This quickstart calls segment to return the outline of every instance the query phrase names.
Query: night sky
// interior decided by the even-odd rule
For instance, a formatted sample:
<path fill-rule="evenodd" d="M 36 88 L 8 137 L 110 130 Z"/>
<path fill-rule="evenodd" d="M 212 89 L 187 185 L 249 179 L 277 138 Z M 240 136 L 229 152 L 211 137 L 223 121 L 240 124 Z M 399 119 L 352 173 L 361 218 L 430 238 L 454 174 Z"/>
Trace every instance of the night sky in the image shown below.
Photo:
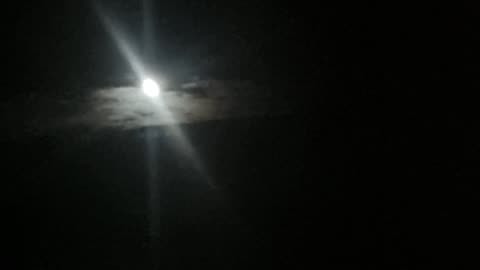
<path fill-rule="evenodd" d="M 474 269 L 478 240 L 479 156 L 478 99 L 478 30 L 474 23 L 480 8 L 471 2 L 462 6 L 410 3 L 350 3 L 346 1 L 324 1 L 316 4 L 288 1 L 152 1 L 152 54 L 146 61 L 164 74 L 181 81 L 197 77 L 224 80 L 249 80 L 273 92 L 274 97 L 292 104 L 293 111 L 289 116 L 216 121 L 181 126 L 209 174 L 208 182 L 173 145 L 168 128 L 140 128 L 132 131 L 100 130 L 93 135 L 77 129 L 39 136 L 31 135 L 29 130 L 18 130 L 19 138 L 0 139 L 3 155 L 7 160 L 2 178 L 6 211 L 2 213 L 9 252 L 0 264 L 4 269 L 270 269 L 279 267 L 341 269 L 422 269 L 438 266 Z M 29 115 L 29 111 L 4 110 L 12 99 L 32 95 L 64 95 L 68 93 L 88 93 L 93 89 L 124 81 L 133 72 L 100 20 L 91 1 L 22 1 L 2 8 L 2 37 L 5 73 L 0 120 L 10 115 Z M 135 49 L 141 52 L 144 48 L 142 1 L 109 1 L 97 1 L 117 22 Z M 154 164 L 159 182 L 151 183 L 148 164 Z M 152 219 L 152 208 L 159 214 Z"/>

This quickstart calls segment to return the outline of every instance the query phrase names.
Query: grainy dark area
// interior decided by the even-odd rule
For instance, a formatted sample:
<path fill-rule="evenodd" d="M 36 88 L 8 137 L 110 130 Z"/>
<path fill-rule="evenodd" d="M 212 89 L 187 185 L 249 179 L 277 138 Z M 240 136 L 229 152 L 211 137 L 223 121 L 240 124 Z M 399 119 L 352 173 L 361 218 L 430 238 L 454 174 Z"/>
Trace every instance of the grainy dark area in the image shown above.
<path fill-rule="evenodd" d="M 38 99 L 82 96 L 95 88 L 126 81 L 132 70 L 97 15 L 93 1 L 23 1 L 2 7 L 2 39 L 5 86 L 1 94 L 0 119 L 9 133 L 0 137 L 2 156 L 2 223 L 6 249 L 0 267 L 7 269 L 268 269 L 284 267 L 295 269 L 430 269 L 437 266 L 452 269 L 476 269 L 478 249 L 479 137 L 477 100 L 479 31 L 475 24 L 480 7 L 472 1 L 457 5 L 429 4 L 407 1 L 392 3 L 325 1 L 318 3 L 255 1 L 152 1 L 152 40 L 144 45 L 142 1 L 94 1 L 115 18 L 134 48 L 140 52 L 148 46 L 154 53 L 144 60 L 173 80 L 184 81 L 193 77 L 251 81 L 272 93 L 274 100 L 288 101 L 293 107 L 291 114 L 185 124 L 179 126 L 209 176 L 201 175 L 175 144 L 169 127 L 138 128 L 133 130 L 103 129 L 88 132 L 80 128 L 40 134 L 26 127 Z M 12 100 L 30 97 L 23 107 L 15 107 Z"/>

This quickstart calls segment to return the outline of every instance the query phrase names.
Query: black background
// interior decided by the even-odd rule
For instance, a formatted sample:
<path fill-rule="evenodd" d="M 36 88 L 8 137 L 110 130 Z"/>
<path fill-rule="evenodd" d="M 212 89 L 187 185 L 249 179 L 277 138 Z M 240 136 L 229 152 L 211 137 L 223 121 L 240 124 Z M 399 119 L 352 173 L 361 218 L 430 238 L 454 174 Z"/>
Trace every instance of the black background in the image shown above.
<path fill-rule="evenodd" d="M 223 234 L 212 232 L 194 242 L 187 233 L 200 237 L 193 229 L 183 229 L 181 245 L 160 252 L 172 267 L 274 267 L 285 265 L 298 268 L 312 264 L 333 268 L 379 268 L 412 269 L 433 266 L 473 265 L 477 250 L 478 156 L 477 98 L 475 92 L 478 88 L 478 30 L 474 22 L 479 10 L 475 4 L 447 5 L 403 1 L 385 4 L 371 2 L 353 3 L 342 1 L 316 3 L 259 1 L 156 1 L 155 6 L 155 64 L 172 74 L 251 79 L 274 90 L 275 95 L 287 97 L 299 107 L 293 116 L 267 121 L 218 123 L 215 144 L 208 127 L 191 127 L 192 137 L 227 191 L 226 195 L 245 220 L 245 225 L 220 226 L 236 249 L 221 254 L 212 262 L 201 264 L 203 243 L 218 243 Z M 126 202 L 113 206 L 102 202 L 102 197 L 120 201 L 120 195 L 108 195 L 113 189 L 107 184 L 82 184 L 84 179 L 143 178 L 137 174 L 115 176 L 115 162 L 137 165 L 131 172 L 143 171 L 141 163 L 132 161 L 141 142 L 116 136 L 105 149 L 84 150 L 82 142 L 69 146 L 69 136 L 58 135 L 3 143 L 4 156 L 11 161 L 5 170 L 7 216 L 4 223 L 11 224 L 4 232 L 13 240 L 8 242 L 15 264 L 48 269 L 85 266 L 103 268 L 131 265 L 147 256 L 140 249 L 145 224 L 133 234 L 121 233 L 144 214 L 130 216 L 121 210 L 128 205 L 141 205 L 142 186 L 118 187 L 118 193 L 137 190 Z M 88 1 L 31 1 L 3 7 L 4 83 L 2 94 L 5 100 L 31 92 L 60 93 L 64 91 L 86 91 L 129 72 L 127 64 L 99 20 Z M 141 41 L 141 8 L 136 1 L 106 1 L 105 6 L 121 21 L 129 34 Z M 200 231 L 212 231 L 212 225 L 224 224 L 215 217 L 229 217 L 224 212 L 195 221 L 206 225 Z M 170 179 L 190 179 L 175 169 L 177 159 L 159 162 L 170 169 Z M 102 255 L 116 241 L 123 242 L 107 264 Z M 249 227 L 260 236 L 243 238 L 239 228 Z M 105 171 L 103 176 L 94 170 L 72 177 L 72 173 L 96 166 Z M 89 195 L 93 197 L 83 204 L 74 199 Z M 99 152 L 111 157 L 90 161 Z M 190 184 L 171 184 L 184 191 Z M 72 210 L 54 210 L 63 203 Z M 50 195 L 54 189 L 60 190 L 58 197 Z M 88 260 L 82 261 L 82 253 L 89 253 Z M 97 191 L 78 192 L 79 187 Z M 105 224 L 96 220 L 107 215 Z M 244 254 L 247 259 L 239 261 L 238 254 Z M 61 184 L 66 179 L 73 179 L 71 184 Z M 193 265 L 177 264 L 189 260 Z M 116 145 L 124 145 L 125 154 Z"/>

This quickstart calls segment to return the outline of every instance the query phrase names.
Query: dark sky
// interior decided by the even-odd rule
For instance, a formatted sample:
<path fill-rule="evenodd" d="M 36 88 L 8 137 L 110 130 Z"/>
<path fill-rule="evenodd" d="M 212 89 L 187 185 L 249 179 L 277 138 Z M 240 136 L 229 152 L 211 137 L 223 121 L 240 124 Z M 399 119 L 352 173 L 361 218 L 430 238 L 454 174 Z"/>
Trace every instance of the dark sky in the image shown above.
<path fill-rule="evenodd" d="M 396 4 L 368 3 L 363 4 L 334 1 L 315 4 L 256 1 L 153 1 L 155 47 L 156 55 L 154 62 L 173 75 L 185 76 L 195 74 L 223 77 L 244 77 L 279 85 L 287 83 L 298 84 L 333 84 L 340 87 L 348 81 L 361 81 L 365 84 L 379 84 L 383 79 L 393 84 L 402 83 L 409 84 L 432 77 L 443 78 L 442 74 L 456 67 L 472 53 L 473 30 L 471 25 L 475 7 L 459 9 L 455 7 L 401 3 Z M 108 77 L 118 78 L 128 71 L 128 66 L 97 18 L 90 1 L 67 2 L 59 1 L 35 1 L 31 3 L 17 4 L 5 10 L 4 24 L 10 70 L 24 85 L 60 84 L 77 88 L 100 82 Z M 142 48 L 142 13 L 140 1 L 99 1 L 120 23 L 135 47 Z"/>
<path fill-rule="evenodd" d="M 314 76 L 323 76 L 327 65 L 335 62 L 343 43 L 352 42 L 354 38 L 349 31 L 356 32 L 355 27 L 359 28 L 360 32 L 367 31 L 371 24 L 357 25 L 354 18 L 362 18 L 363 14 L 355 14 L 355 7 L 344 8 L 327 4 L 317 7 L 301 4 L 296 5 L 253 1 L 207 1 L 200 3 L 196 1 L 154 1 L 154 32 L 156 43 L 157 61 L 162 65 L 180 72 L 184 71 L 234 77 L 246 76 L 261 80 L 275 80 L 279 77 L 298 81 Z M 30 4 L 18 4 L 8 12 L 11 18 L 6 36 L 13 41 L 11 50 L 16 54 L 12 59 L 18 69 L 27 69 L 28 74 L 35 77 L 35 82 L 68 82 L 82 84 L 89 80 L 101 80 L 102 76 L 117 75 L 126 66 L 94 13 L 89 1 L 67 4 L 61 1 L 41 1 Z M 142 11 L 138 1 L 102 1 L 105 7 L 122 25 L 136 46 L 141 42 Z M 367 7 L 365 17 L 376 16 Z"/>
<path fill-rule="evenodd" d="M 221 174 L 222 181 L 239 180 L 231 193 L 237 208 L 258 227 L 265 245 L 279 247 L 268 249 L 275 264 L 282 265 L 282 257 L 293 266 L 299 266 L 298 258 L 319 258 L 317 250 L 306 246 L 327 242 L 319 248 L 332 262 L 368 266 L 371 262 L 398 267 L 434 262 L 463 263 L 472 251 L 467 244 L 478 238 L 475 206 L 478 201 L 478 98 L 478 31 L 474 23 L 480 9 L 473 4 L 455 6 L 404 1 L 392 3 L 333 1 L 313 4 L 273 1 L 155 1 L 154 29 L 156 56 L 153 62 L 172 76 L 200 75 L 221 78 L 247 78 L 268 85 L 278 97 L 284 95 L 302 106 L 299 114 L 276 122 L 260 123 L 253 129 L 250 122 L 202 132 L 196 128 L 198 144 Z M 141 134 L 109 139 L 116 134 L 109 134 L 99 141 L 66 147 L 75 136 L 44 137 L 4 144 L 13 163 L 7 171 L 19 175 L 7 186 L 22 196 L 9 196 L 9 205 L 20 205 L 20 210 L 10 208 L 19 221 L 12 237 L 19 255 L 26 245 L 34 266 L 43 265 L 42 258 L 55 258 L 63 251 L 66 255 L 59 259 L 64 266 L 80 258 L 78 250 L 88 249 L 92 236 L 114 262 L 102 261 L 103 250 L 95 250 L 84 265 L 115 264 L 128 253 L 130 243 L 136 247 L 137 259 L 143 257 L 141 238 L 146 229 L 137 230 L 130 228 L 142 220 L 141 205 L 145 190 L 135 184 L 110 186 L 109 179 L 132 180 L 143 172 Z M 89 1 L 56 1 L 21 1 L 10 7 L 2 6 L 2 41 L 6 69 L 4 97 L 36 92 L 88 91 L 117 79 L 129 72 L 127 64 L 97 17 Z M 141 8 L 137 1 L 112 1 L 103 1 L 105 9 L 117 18 L 137 47 L 141 47 Z M 187 189 L 189 183 L 172 181 L 177 177 L 188 182 L 180 160 L 164 156 L 162 162 L 169 172 L 171 196 L 186 204 L 196 192 Z M 227 231 L 233 228 L 226 225 L 219 232 L 209 231 L 218 238 L 211 244 L 221 254 L 222 233 L 226 231 L 233 241 L 248 241 Z M 115 250 L 108 250 L 117 235 L 127 231 L 134 232 Z M 207 239 L 195 233 L 197 246 L 187 246 L 191 252 L 201 250 Z M 180 252 L 189 239 L 186 235 L 179 242 L 170 234 L 172 246 Z M 175 226 L 178 216 L 171 213 L 169 229 L 187 232 L 194 230 Z M 179 252 L 166 253 L 171 261 L 187 263 Z M 119 165 L 131 164 L 130 174 L 116 175 Z M 196 205 L 207 212 L 216 207 L 215 202 Z M 35 238 L 35 243 L 28 247 L 29 237 Z M 46 185 L 39 176 L 51 179 Z M 25 191 L 22 183 L 32 183 Z M 321 222 L 314 218 L 320 212 Z M 242 242 L 246 251 L 250 244 Z M 333 184 L 325 179 L 337 179 Z"/>

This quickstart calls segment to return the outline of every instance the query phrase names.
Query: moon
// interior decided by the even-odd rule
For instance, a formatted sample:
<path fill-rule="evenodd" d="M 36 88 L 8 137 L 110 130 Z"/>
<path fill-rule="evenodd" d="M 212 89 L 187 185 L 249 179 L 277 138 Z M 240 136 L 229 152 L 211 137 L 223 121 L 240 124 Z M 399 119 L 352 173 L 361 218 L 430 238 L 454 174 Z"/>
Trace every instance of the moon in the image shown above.
<path fill-rule="evenodd" d="M 160 93 L 160 88 L 158 83 L 154 80 L 150 78 L 147 78 L 142 81 L 142 90 L 145 95 L 152 98 L 156 98 L 159 97 Z"/>

